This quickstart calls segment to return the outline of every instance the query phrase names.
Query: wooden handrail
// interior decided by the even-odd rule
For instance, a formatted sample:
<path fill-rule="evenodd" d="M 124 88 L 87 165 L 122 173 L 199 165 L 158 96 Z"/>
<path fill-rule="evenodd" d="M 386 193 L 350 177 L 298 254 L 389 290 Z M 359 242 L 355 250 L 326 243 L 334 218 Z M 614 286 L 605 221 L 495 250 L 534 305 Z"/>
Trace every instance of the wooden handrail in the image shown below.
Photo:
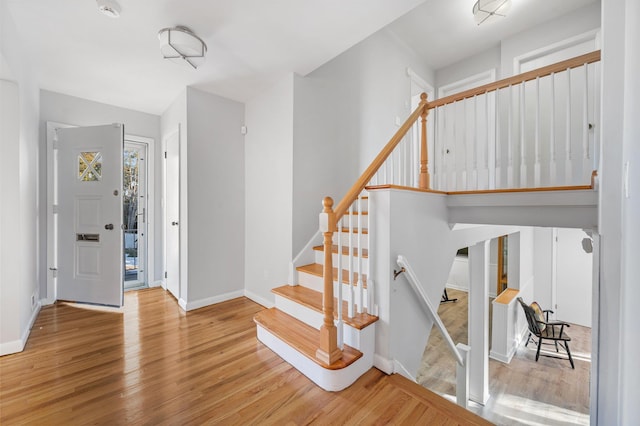
<path fill-rule="evenodd" d="M 480 95 L 500 89 L 519 84 L 555 73 L 564 71 L 591 63 L 600 61 L 601 57 L 601 51 L 597 50 L 592 52 L 550 65 L 536 69 L 481 86 L 429 102 L 426 108 L 431 109 L 438 107 L 478 95 Z"/>
<path fill-rule="evenodd" d="M 334 211 L 336 218 L 336 223 L 339 221 L 373 177 L 380 167 L 381 167 L 397 145 L 402 141 L 402 139 L 411 128 L 416 121 L 422 114 L 424 109 L 427 104 L 426 96 L 422 98 L 419 105 L 416 109 L 407 119 L 377 156 L 341 200 L 337 205 Z"/>

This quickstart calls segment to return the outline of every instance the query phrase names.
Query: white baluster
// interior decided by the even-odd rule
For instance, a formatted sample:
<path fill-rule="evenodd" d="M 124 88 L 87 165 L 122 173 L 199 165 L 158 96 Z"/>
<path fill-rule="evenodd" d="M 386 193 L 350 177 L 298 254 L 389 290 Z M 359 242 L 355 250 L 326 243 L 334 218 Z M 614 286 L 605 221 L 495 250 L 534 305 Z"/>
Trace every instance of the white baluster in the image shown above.
<path fill-rule="evenodd" d="M 514 181 L 513 158 L 513 146 L 512 127 L 513 105 L 513 87 L 510 85 L 508 89 L 509 94 L 508 111 L 508 146 L 507 144 L 508 149 L 507 158 L 508 156 L 507 175 L 507 188 L 514 188 Z"/>
<path fill-rule="evenodd" d="M 555 73 L 551 73 L 550 78 L 551 89 L 550 121 L 550 140 L 549 144 L 550 164 L 550 186 L 557 186 L 557 167 L 556 163 L 555 132 Z"/>
<path fill-rule="evenodd" d="M 348 313 L 348 317 L 353 319 L 354 313 L 354 304 L 355 300 L 354 289 L 353 275 L 354 271 L 353 264 L 353 231 L 354 233 L 353 224 L 353 219 L 354 213 L 352 204 L 349 209 L 349 223 L 348 246 L 348 275 L 349 290 Z"/>
<path fill-rule="evenodd" d="M 567 76 L 567 84 L 566 107 L 566 120 L 565 153 L 565 185 L 571 185 L 573 172 L 572 169 L 573 164 L 572 163 L 571 136 L 572 136 L 571 127 L 571 70 L 568 68 L 566 72 Z"/>
<path fill-rule="evenodd" d="M 462 142 L 464 157 L 463 167 L 461 179 L 461 185 L 465 186 L 458 189 L 464 190 L 468 190 L 469 188 L 467 180 L 468 156 L 469 149 L 468 144 L 466 128 L 467 124 L 466 109 L 466 101 L 461 101 L 463 109 Z"/>
<path fill-rule="evenodd" d="M 337 298 L 337 310 L 338 320 L 336 325 L 338 336 L 338 346 L 342 349 L 344 349 L 343 329 L 343 291 L 342 282 L 343 278 L 342 257 L 342 250 L 343 244 L 342 240 L 343 234 L 343 222 L 344 218 L 341 218 L 338 223 L 338 248 L 337 267 L 338 275 Z"/>
<path fill-rule="evenodd" d="M 479 153 L 478 144 L 478 96 L 474 94 L 473 99 L 473 132 L 472 136 L 473 152 L 469 151 L 469 154 L 471 154 L 471 163 L 472 167 L 471 172 L 471 181 L 468 186 L 469 188 L 478 189 L 478 151 Z"/>
<path fill-rule="evenodd" d="M 357 200 L 358 218 L 357 250 L 358 256 L 358 263 L 357 267 L 358 279 L 357 283 L 358 299 L 358 303 L 357 312 L 362 314 L 363 310 L 363 300 L 364 292 L 362 276 L 362 265 L 363 253 L 361 241 L 362 229 L 363 221 L 362 202 L 361 204 L 362 195 L 359 195 Z"/>
<path fill-rule="evenodd" d="M 527 174 L 526 153 L 525 138 L 526 116 L 525 87 L 525 83 L 521 83 L 520 86 L 520 187 L 524 189 L 527 185 Z"/>
<path fill-rule="evenodd" d="M 494 114 L 495 122 L 494 120 L 495 138 L 495 145 L 494 150 L 495 154 L 494 161 L 495 162 L 494 181 L 492 186 L 490 185 L 489 189 L 501 188 L 502 180 L 502 172 L 501 168 L 502 162 L 501 140 L 500 138 L 501 134 L 500 130 L 501 130 L 499 109 L 500 101 L 500 94 L 499 90 L 496 90 L 494 100 Z"/>
<path fill-rule="evenodd" d="M 485 121 L 486 125 L 485 130 L 485 153 L 484 157 L 483 178 L 483 188 L 487 189 L 495 187 L 495 180 L 494 171 L 492 171 L 489 165 L 490 151 L 490 146 L 489 137 L 490 133 L 489 110 L 489 93 L 485 93 Z"/>
<path fill-rule="evenodd" d="M 583 106 L 583 160 L 582 177 L 590 177 L 591 172 L 590 167 L 591 169 L 589 138 L 589 125 L 588 102 L 589 95 L 588 74 L 588 63 L 583 66 L 584 70 L 584 77 Z"/>
<path fill-rule="evenodd" d="M 535 118 L 535 128 L 534 132 L 535 136 L 534 145 L 534 156 L 535 160 L 534 167 L 534 187 L 540 187 L 541 172 L 540 167 L 539 140 L 540 118 L 540 80 L 537 76 L 535 82 L 536 83 Z"/>

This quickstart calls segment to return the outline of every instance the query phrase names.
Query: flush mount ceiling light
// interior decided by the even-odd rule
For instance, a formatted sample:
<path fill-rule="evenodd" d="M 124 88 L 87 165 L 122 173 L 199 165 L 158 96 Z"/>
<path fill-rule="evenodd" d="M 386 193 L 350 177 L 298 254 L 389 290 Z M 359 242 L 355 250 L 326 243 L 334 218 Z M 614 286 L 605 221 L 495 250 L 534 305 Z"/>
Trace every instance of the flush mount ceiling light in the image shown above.
<path fill-rule="evenodd" d="M 506 14 L 510 8 L 511 4 L 511 0 L 478 0 L 473 7 L 473 13 L 475 21 L 478 25 L 487 22 L 492 22 L 502 17 L 506 17 Z"/>
<path fill-rule="evenodd" d="M 158 36 L 160 43 L 160 50 L 164 58 L 176 61 L 183 60 L 195 69 L 203 63 L 204 63 L 207 47 L 203 40 L 193 33 L 189 28 L 182 26 L 178 26 L 170 28 L 165 28 L 159 31 Z"/>
<path fill-rule="evenodd" d="M 121 8 L 119 4 L 114 0 L 96 0 L 98 6 L 98 10 L 105 15 L 112 18 L 117 18 L 120 16 Z"/>

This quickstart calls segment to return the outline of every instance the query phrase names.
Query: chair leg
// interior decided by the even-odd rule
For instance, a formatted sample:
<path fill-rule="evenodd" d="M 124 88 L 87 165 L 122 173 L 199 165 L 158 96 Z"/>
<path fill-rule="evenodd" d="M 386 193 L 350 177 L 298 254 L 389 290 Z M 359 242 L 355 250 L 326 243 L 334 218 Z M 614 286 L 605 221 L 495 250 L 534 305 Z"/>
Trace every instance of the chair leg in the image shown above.
<path fill-rule="evenodd" d="M 559 352 L 558 343 L 557 339 L 555 342 L 554 340 L 556 351 L 557 352 Z"/>
<path fill-rule="evenodd" d="M 565 348 L 567 352 L 568 356 L 572 369 L 575 369 L 574 364 L 571 353 L 570 351 L 568 342 L 564 342 L 565 344 Z"/>
<path fill-rule="evenodd" d="M 528 345 L 530 342 L 531 337 L 531 333 L 529 331 L 528 337 L 526 342 L 525 347 L 528 347 Z"/>
<path fill-rule="evenodd" d="M 542 340 L 543 339 L 539 337 L 538 340 L 538 346 L 536 354 L 536 358 L 535 359 L 537 363 L 539 356 L 541 348 Z"/>

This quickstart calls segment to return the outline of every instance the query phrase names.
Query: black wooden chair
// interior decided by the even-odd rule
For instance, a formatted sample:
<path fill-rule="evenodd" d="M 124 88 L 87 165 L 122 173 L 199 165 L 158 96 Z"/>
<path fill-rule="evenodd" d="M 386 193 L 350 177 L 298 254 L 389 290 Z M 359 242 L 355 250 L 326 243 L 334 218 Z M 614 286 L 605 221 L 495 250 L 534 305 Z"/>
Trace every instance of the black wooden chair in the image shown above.
<path fill-rule="evenodd" d="M 553 310 L 541 310 L 535 301 L 533 307 L 525 303 L 520 296 L 517 299 L 524 311 L 527 320 L 529 333 L 525 347 L 527 347 L 530 341 L 536 342 L 532 337 L 532 335 L 537 337 L 537 343 L 536 362 L 538 361 L 542 344 L 553 344 L 544 342 L 546 340 L 552 341 L 555 346 L 556 352 L 559 352 L 559 345 L 565 350 L 572 368 L 575 369 L 574 364 L 569 347 L 570 337 L 564 330 L 565 327 L 570 327 L 570 324 L 560 321 L 554 321 L 550 322 L 548 318 L 549 313 L 553 313 Z M 542 355 L 557 358 L 561 358 L 553 355 L 542 354 Z"/>

